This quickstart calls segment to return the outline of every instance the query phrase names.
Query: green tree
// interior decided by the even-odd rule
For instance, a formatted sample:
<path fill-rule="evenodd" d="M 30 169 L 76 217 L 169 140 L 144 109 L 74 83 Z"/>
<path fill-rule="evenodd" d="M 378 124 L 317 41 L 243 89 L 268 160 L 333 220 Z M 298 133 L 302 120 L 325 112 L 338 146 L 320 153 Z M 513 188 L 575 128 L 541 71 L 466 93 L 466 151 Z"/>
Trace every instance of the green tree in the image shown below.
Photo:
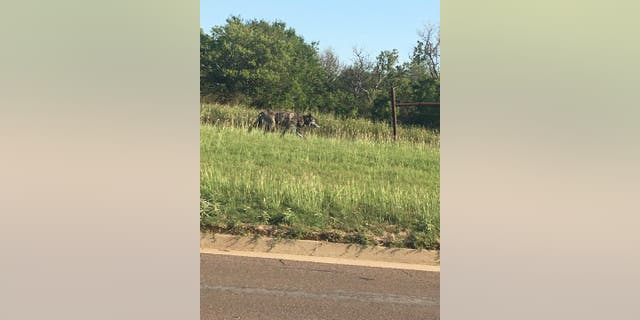
<path fill-rule="evenodd" d="M 411 60 L 403 66 L 404 77 L 407 81 L 402 81 L 397 91 L 399 96 L 408 101 L 440 102 L 440 36 L 439 29 L 432 25 L 425 25 L 423 29 L 418 33 L 419 37 L 414 48 Z M 439 127 L 439 109 L 428 107 L 408 107 L 403 109 L 399 116 L 399 121 L 408 124 L 418 124 L 430 127 Z"/>
<path fill-rule="evenodd" d="M 269 22 L 262 20 L 244 20 L 236 16 L 230 16 L 224 25 L 212 27 L 210 34 L 200 33 L 201 46 L 200 50 L 201 60 L 200 89 L 203 97 L 217 102 L 248 105 L 260 108 L 283 108 L 297 110 L 314 110 L 333 113 L 345 117 L 363 117 L 379 120 L 389 120 L 391 111 L 390 89 L 395 86 L 398 95 L 402 101 L 439 101 L 440 83 L 440 48 L 439 29 L 427 24 L 420 33 L 409 62 L 398 65 L 399 52 L 395 49 L 381 51 L 373 61 L 362 50 L 354 49 L 352 64 L 342 64 L 331 48 L 319 53 L 317 42 L 308 43 L 291 28 L 281 21 Z M 439 126 L 439 110 L 404 107 L 398 117 L 401 122 L 431 126 Z"/>
<path fill-rule="evenodd" d="M 277 21 L 272 23 L 261 20 L 244 21 L 238 17 L 233 16 L 227 19 L 226 25 L 213 27 L 209 38 L 201 36 L 201 54 L 208 54 L 204 59 L 206 68 L 200 76 L 206 82 L 214 82 L 203 87 L 215 92 L 218 101 L 242 103 L 262 108 L 270 108 L 283 107 L 297 109 L 313 108 L 314 95 L 321 94 L 316 87 L 320 86 L 324 75 L 317 50 L 317 44 L 307 44 L 302 37 L 297 35 L 293 29 L 286 27 L 285 23 Z"/>

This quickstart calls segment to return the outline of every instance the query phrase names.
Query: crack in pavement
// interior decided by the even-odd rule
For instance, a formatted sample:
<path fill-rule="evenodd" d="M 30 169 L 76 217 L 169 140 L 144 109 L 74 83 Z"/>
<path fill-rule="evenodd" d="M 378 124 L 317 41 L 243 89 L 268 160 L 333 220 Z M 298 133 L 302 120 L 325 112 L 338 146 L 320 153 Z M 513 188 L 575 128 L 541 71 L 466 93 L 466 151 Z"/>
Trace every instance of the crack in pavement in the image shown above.
<path fill-rule="evenodd" d="M 391 294 L 386 294 L 366 292 L 357 292 L 335 291 L 324 293 L 315 293 L 297 290 L 275 289 L 271 289 L 244 287 L 216 286 L 201 284 L 201 289 L 213 291 L 236 293 L 237 294 L 252 294 L 289 297 L 295 298 L 316 299 L 349 300 L 372 303 L 380 303 L 403 304 L 431 307 L 439 305 L 439 299 L 422 297 L 411 296 Z"/>

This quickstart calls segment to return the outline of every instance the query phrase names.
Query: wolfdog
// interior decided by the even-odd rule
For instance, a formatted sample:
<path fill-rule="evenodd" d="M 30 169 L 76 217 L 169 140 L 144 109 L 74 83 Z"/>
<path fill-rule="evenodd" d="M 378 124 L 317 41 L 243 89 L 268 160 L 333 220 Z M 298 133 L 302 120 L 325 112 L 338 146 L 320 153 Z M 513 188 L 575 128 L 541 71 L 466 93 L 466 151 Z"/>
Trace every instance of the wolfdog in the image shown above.
<path fill-rule="evenodd" d="M 252 127 L 248 128 L 250 132 L 253 127 L 263 127 L 265 132 L 272 131 L 278 126 L 283 127 L 281 138 L 290 129 L 295 126 L 297 135 L 302 138 L 305 138 L 302 133 L 301 129 L 304 126 L 319 128 L 316 118 L 311 115 L 311 113 L 303 114 L 286 111 L 279 111 L 265 110 L 260 112 Z"/>
<path fill-rule="evenodd" d="M 251 132 L 254 127 L 264 128 L 265 133 L 269 131 L 274 131 L 277 124 L 275 120 L 276 116 L 276 112 L 269 110 L 265 110 L 260 112 L 258 116 L 253 125 L 249 126 L 249 132 Z"/>
<path fill-rule="evenodd" d="M 311 113 L 306 114 L 302 114 L 291 112 L 285 112 L 287 111 L 279 113 L 281 114 L 276 113 L 276 124 L 279 120 L 284 128 L 281 134 L 283 138 L 285 134 L 291 127 L 295 126 L 296 130 L 296 134 L 301 138 L 305 138 L 302 133 L 301 129 L 305 126 L 319 128 L 320 126 L 318 125 L 315 117 L 313 117 Z"/>

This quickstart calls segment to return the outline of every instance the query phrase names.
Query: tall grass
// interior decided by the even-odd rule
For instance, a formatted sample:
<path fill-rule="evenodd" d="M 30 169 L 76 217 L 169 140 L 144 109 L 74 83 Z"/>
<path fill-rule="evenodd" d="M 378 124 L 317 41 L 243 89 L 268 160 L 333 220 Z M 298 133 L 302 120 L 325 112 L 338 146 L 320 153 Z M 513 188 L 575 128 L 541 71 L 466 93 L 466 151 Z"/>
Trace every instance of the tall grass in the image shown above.
<path fill-rule="evenodd" d="M 318 121 L 321 127 L 312 129 L 305 130 L 305 135 L 315 135 L 343 139 L 354 139 L 365 140 L 371 142 L 388 142 L 393 141 L 392 132 L 392 128 L 389 123 L 379 121 L 375 122 L 370 120 L 358 118 L 351 118 L 341 119 L 331 114 L 314 114 Z M 201 107 L 201 122 L 214 125 L 231 126 L 244 128 L 248 128 L 255 120 L 259 111 L 255 109 L 240 106 L 236 106 L 217 104 L 203 104 Z M 425 143 L 434 146 L 439 146 L 439 133 L 436 131 L 413 126 L 401 126 L 398 127 L 398 136 L 400 141 L 404 141 L 418 143 Z"/>
<path fill-rule="evenodd" d="M 256 115 L 255 110 L 218 105 L 204 107 L 204 121 L 210 123 L 201 125 L 201 222 L 203 228 L 239 232 L 259 232 L 296 238 L 329 240 L 345 242 L 374 243 L 395 246 L 432 249 L 439 247 L 439 152 L 437 135 L 432 132 L 407 129 L 405 135 L 413 138 L 398 142 L 391 142 L 382 124 L 359 120 L 340 122 L 333 117 L 318 116 L 323 131 L 306 130 L 307 140 L 302 140 L 291 134 L 281 138 L 276 134 L 264 134 L 259 131 L 248 132 L 247 128 Z M 420 138 L 425 139 L 420 143 L 406 141 Z"/>

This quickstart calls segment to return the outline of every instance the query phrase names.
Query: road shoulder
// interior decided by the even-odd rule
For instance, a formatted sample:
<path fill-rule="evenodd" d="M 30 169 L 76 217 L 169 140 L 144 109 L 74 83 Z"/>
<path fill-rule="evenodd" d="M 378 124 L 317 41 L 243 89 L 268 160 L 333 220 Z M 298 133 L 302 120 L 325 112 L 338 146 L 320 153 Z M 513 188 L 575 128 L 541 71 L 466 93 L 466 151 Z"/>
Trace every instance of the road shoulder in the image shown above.
<path fill-rule="evenodd" d="M 332 243 L 321 241 L 299 240 L 279 239 L 257 236 L 239 236 L 223 234 L 201 233 L 200 252 L 208 254 L 219 254 L 288 260 L 375 267 L 440 272 L 439 257 L 439 252 L 431 250 L 419 250 L 399 248 L 390 248 L 378 246 L 366 246 L 351 244 Z"/>

